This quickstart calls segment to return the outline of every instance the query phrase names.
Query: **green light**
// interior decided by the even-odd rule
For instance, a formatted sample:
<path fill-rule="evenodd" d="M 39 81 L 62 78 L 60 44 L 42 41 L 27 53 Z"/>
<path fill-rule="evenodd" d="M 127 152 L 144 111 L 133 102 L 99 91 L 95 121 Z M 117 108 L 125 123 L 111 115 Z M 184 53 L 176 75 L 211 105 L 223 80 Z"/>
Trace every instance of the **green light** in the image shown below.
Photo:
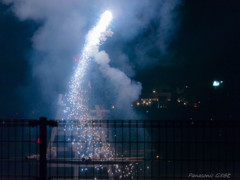
<path fill-rule="evenodd" d="M 216 87 L 220 86 L 220 82 L 218 81 L 213 81 L 213 86 Z"/>
<path fill-rule="evenodd" d="M 219 87 L 223 82 L 224 81 L 219 81 L 215 80 L 214 82 L 213 80 L 213 87 Z"/>

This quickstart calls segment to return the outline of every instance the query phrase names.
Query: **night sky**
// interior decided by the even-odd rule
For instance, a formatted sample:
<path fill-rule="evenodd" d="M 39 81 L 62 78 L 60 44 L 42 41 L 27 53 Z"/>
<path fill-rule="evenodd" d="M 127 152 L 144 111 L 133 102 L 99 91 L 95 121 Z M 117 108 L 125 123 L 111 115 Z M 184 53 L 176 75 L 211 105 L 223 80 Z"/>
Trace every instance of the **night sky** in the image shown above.
<path fill-rule="evenodd" d="M 120 43 L 123 50 L 130 60 L 130 65 L 134 70 L 132 78 L 141 82 L 143 87 L 142 97 L 147 96 L 155 88 L 160 88 L 167 85 L 171 90 L 188 85 L 191 89 L 192 93 L 203 99 L 207 99 L 211 98 L 213 92 L 212 81 L 216 79 L 224 81 L 221 97 L 217 103 L 223 103 L 231 108 L 230 110 L 237 112 L 240 100 L 239 91 L 240 87 L 239 83 L 240 77 L 239 65 L 240 37 L 240 1 L 236 0 L 183 0 L 178 8 L 178 13 L 174 20 L 177 26 L 171 36 L 171 39 L 164 52 L 157 47 L 157 41 L 156 32 L 159 26 L 157 17 L 152 19 L 145 28 L 140 31 L 134 38 Z M 46 102 L 40 99 L 42 95 L 37 81 L 31 73 L 31 65 L 28 60 L 31 57 L 33 49 L 32 42 L 32 37 L 42 23 L 30 20 L 20 21 L 10 9 L 10 5 L 5 5 L 1 3 L 0 8 L 0 87 L 0 118 L 7 118 L 16 117 L 20 118 L 31 117 L 32 111 L 39 111 L 43 116 L 48 114 L 47 110 L 41 108 L 57 102 Z M 153 45 L 147 50 L 150 65 L 153 58 L 155 62 L 151 65 L 142 66 L 138 64 L 138 61 L 134 60 L 137 56 L 132 50 L 141 42 L 147 42 L 151 41 Z M 117 41 L 114 38 L 109 43 Z"/>

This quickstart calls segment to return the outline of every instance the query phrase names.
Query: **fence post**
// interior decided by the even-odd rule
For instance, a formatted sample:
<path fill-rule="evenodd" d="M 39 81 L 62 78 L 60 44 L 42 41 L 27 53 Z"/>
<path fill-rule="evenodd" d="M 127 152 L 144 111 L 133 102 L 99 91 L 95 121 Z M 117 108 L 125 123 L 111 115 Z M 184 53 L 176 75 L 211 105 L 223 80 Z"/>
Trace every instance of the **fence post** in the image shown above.
<path fill-rule="evenodd" d="M 29 125 L 32 126 L 40 126 L 40 156 L 39 177 L 40 180 L 47 180 L 47 126 L 54 127 L 58 126 L 58 122 L 54 121 L 47 121 L 47 118 L 45 117 L 40 117 L 39 121 L 33 120 L 29 121 Z"/>
<path fill-rule="evenodd" d="M 45 117 L 41 117 L 40 120 L 40 179 L 43 180 L 47 180 L 47 161 L 46 157 L 47 153 L 47 119 Z"/>

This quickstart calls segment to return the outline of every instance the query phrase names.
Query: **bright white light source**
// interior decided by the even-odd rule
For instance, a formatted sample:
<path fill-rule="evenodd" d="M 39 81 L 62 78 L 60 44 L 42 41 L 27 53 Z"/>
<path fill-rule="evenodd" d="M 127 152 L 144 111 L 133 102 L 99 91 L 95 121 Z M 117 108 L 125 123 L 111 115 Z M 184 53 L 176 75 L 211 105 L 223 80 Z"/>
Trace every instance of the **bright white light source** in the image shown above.
<path fill-rule="evenodd" d="M 101 33 L 106 31 L 108 26 L 112 20 L 113 16 L 112 18 L 112 13 L 109 11 L 105 11 L 101 16 L 100 20 L 97 26 L 99 29 L 98 29 Z"/>
<path fill-rule="evenodd" d="M 220 86 L 220 82 L 218 81 L 213 81 L 213 86 L 216 87 Z"/>
<path fill-rule="evenodd" d="M 103 32 L 104 33 L 107 29 L 107 28 L 111 22 L 113 18 L 112 15 L 113 14 L 109 11 L 105 11 L 101 16 L 100 20 L 99 21 L 95 27 L 90 31 L 87 38 L 87 42 L 88 46 L 92 46 L 99 45 L 100 43 L 100 38 Z"/>
<path fill-rule="evenodd" d="M 104 12 L 101 17 L 102 18 L 106 21 L 107 21 L 107 23 L 108 25 L 111 21 L 113 17 L 112 18 L 112 13 L 111 12 L 107 10 L 107 11 Z"/>

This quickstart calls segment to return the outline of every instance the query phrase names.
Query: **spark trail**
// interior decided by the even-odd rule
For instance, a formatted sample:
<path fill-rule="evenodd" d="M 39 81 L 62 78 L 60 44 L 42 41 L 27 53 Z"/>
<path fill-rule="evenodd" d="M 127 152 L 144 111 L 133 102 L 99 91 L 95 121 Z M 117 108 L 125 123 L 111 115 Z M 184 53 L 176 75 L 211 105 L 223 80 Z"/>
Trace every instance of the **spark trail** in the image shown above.
<path fill-rule="evenodd" d="M 67 97 L 67 99 L 70 104 L 71 109 L 69 114 L 67 118 L 71 120 L 71 119 L 80 120 L 84 120 L 88 119 L 88 114 L 87 116 L 88 108 L 86 100 L 87 88 L 83 85 L 86 75 L 86 71 L 90 61 L 93 55 L 95 50 L 98 49 L 101 40 L 100 39 L 102 34 L 107 31 L 107 29 L 110 24 L 112 20 L 112 15 L 110 11 L 105 11 L 102 15 L 99 21 L 95 27 L 91 30 L 89 32 L 86 39 L 85 45 L 82 52 L 81 56 L 79 60 L 79 63 L 72 79 L 70 83 L 70 91 Z"/>
<path fill-rule="evenodd" d="M 107 142 L 107 136 L 105 132 L 102 127 L 95 125 L 100 122 L 93 121 L 89 115 L 88 102 L 88 93 L 89 89 L 86 80 L 86 76 L 88 67 L 90 62 L 96 53 L 98 53 L 99 47 L 103 41 L 105 41 L 107 36 L 112 36 L 113 32 L 107 29 L 110 24 L 112 20 L 112 13 L 109 11 L 105 11 L 101 16 L 100 20 L 94 28 L 88 32 L 83 50 L 78 62 L 79 62 L 72 78 L 70 82 L 70 90 L 67 97 L 68 108 L 65 109 L 66 117 L 70 125 L 71 126 L 65 126 L 64 131 L 70 131 L 73 136 L 73 139 L 68 139 L 69 143 L 71 141 L 77 153 L 74 158 L 83 159 L 96 159 L 100 160 L 100 155 L 102 160 L 109 160 L 113 159 L 115 153 L 115 157 L 117 153 L 110 149 L 110 143 Z M 120 168 L 118 165 L 114 165 L 115 167 L 114 173 L 109 167 L 108 173 L 112 174 L 119 176 L 120 179 L 128 177 L 132 177 L 131 176 L 133 169 L 133 165 L 128 165 L 124 167 Z M 95 167 L 97 169 L 104 167 Z"/>
<path fill-rule="evenodd" d="M 99 21 L 94 28 L 89 31 L 86 37 L 86 41 L 80 57 L 79 62 L 73 76 L 70 82 L 70 90 L 67 96 L 67 102 L 68 106 L 64 111 L 67 115 L 66 119 L 67 119 L 71 126 L 65 126 L 64 131 L 69 131 L 73 134 L 73 139 L 68 138 L 68 141 L 72 141 L 72 144 L 75 148 L 77 152 L 76 158 L 84 159 L 88 158 L 95 159 L 99 159 L 101 154 L 105 158 L 110 158 L 113 156 L 110 150 L 110 144 L 106 142 L 102 144 L 102 137 L 106 138 L 105 132 L 100 128 L 95 126 L 95 121 L 91 119 L 89 115 L 88 102 L 88 93 L 89 89 L 86 80 L 86 76 L 88 67 L 91 60 L 95 54 L 98 50 L 103 38 L 110 30 L 106 31 L 112 20 L 112 15 L 110 11 L 105 11 L 101 16 Z M 106 37 L 104 38 L 106 41 Z"/>

